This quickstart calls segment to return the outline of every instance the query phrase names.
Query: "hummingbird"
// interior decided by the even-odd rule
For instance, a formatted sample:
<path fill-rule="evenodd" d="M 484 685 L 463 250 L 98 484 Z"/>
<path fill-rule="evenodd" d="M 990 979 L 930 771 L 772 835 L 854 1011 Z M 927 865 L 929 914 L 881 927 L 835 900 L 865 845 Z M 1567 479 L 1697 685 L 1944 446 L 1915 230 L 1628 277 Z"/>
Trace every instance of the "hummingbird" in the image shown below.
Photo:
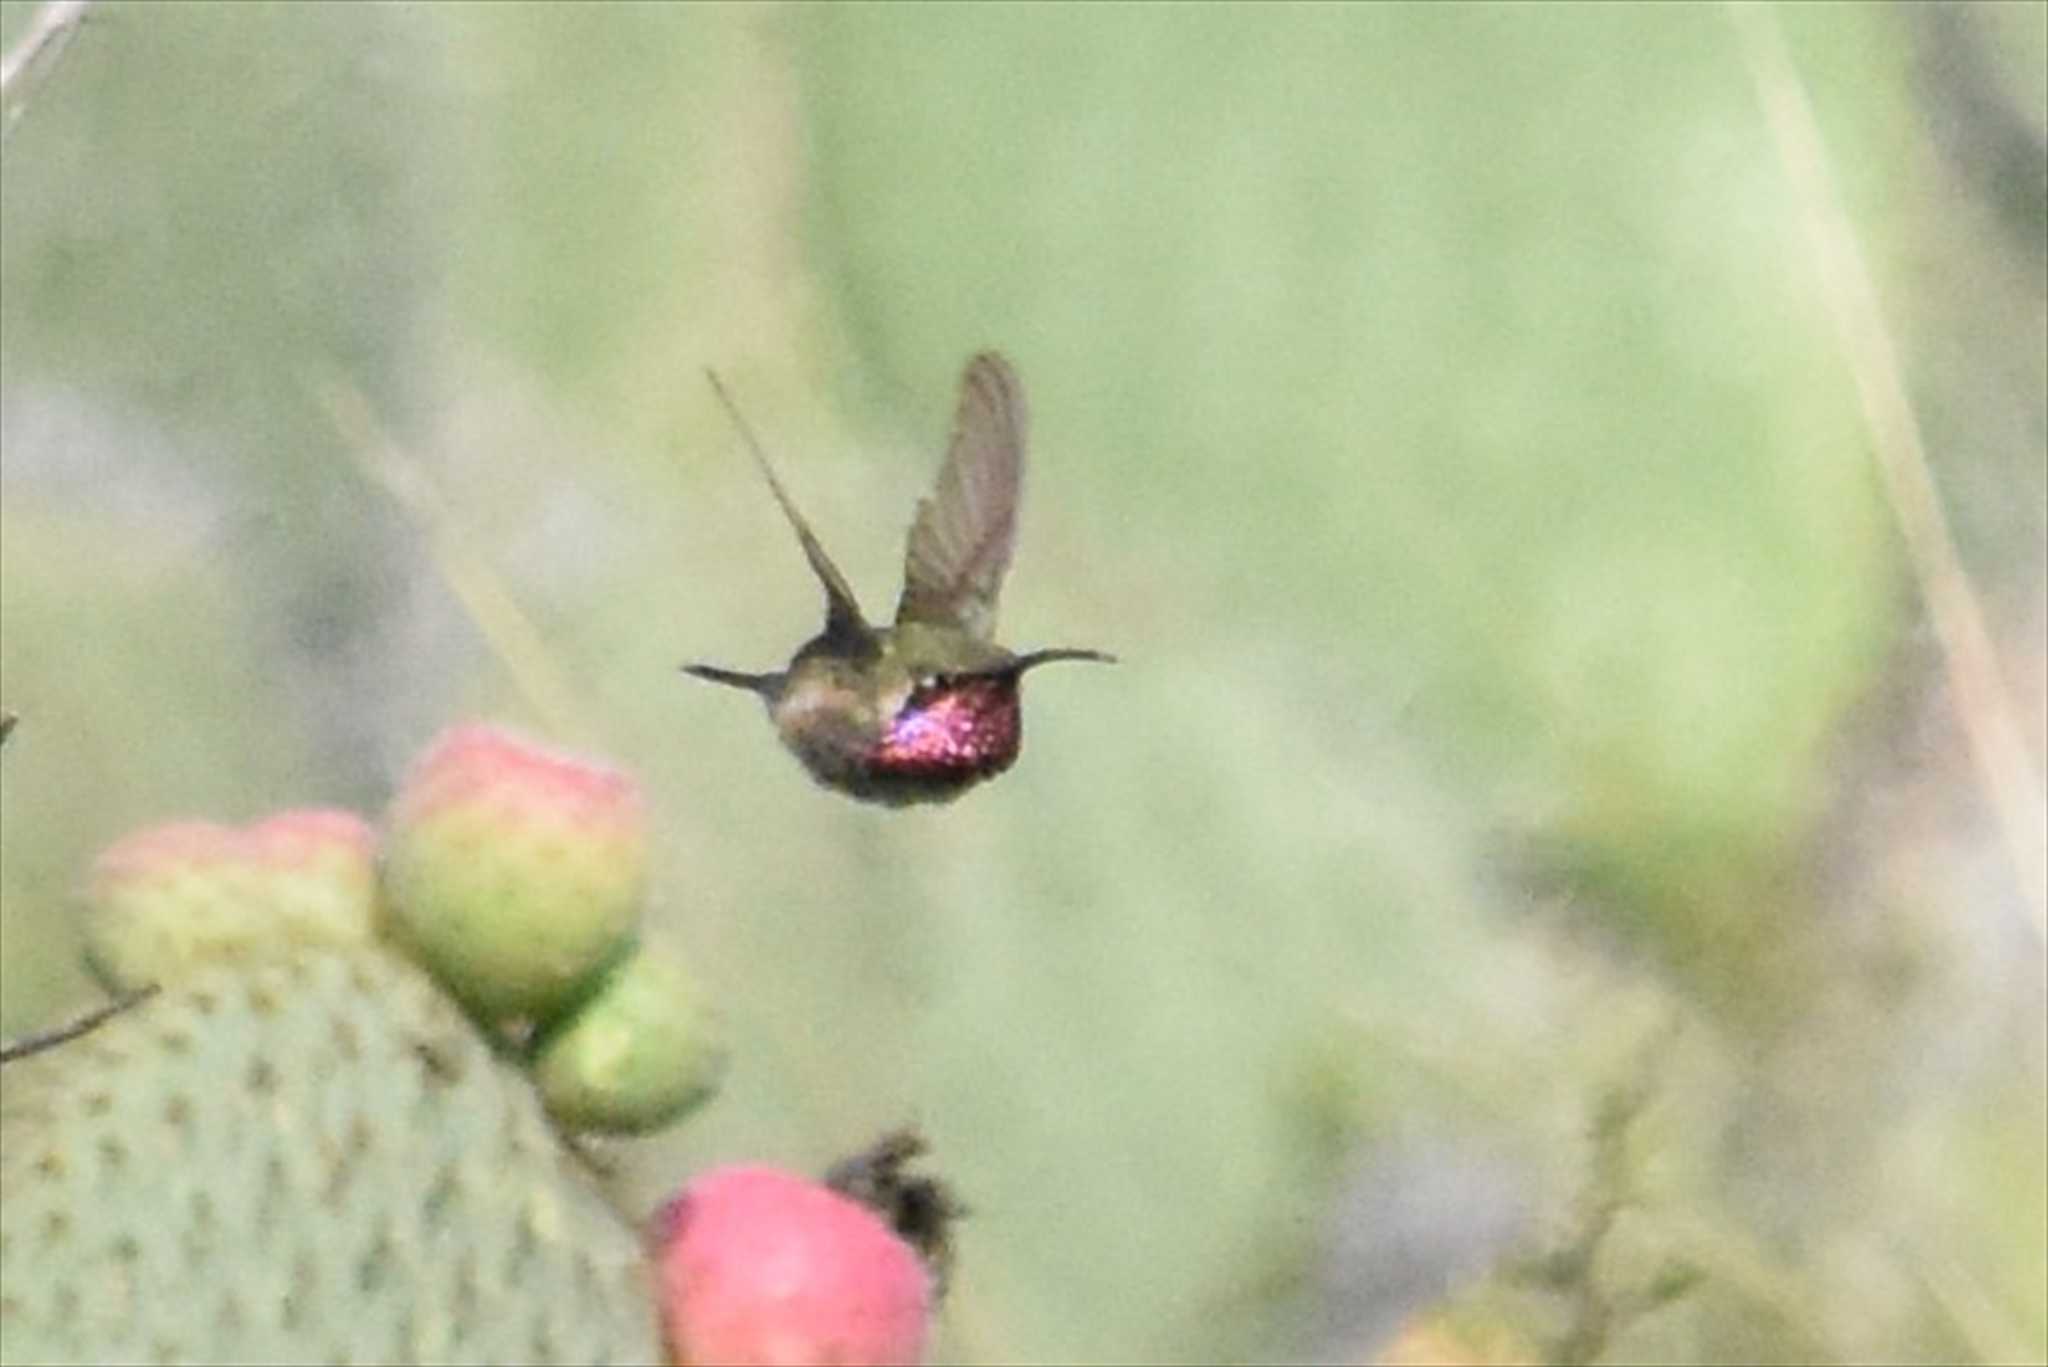
<path fill-rule="evenodd" d="M 1020 676 L 1039 665 L 1066 660 L 1113 662 L 1113 656 L 1097 650 L 1058 647 L 1015 654 L 993 642 L 998 594 L 1012 557 L 1025 461 L 1027 414 L 1024 391 L 1013 367 L 997 352 L 974 355 L 963 371 L 951 439 L 933 491 L 919 503 L 907 540 L 904 582 L 892 626 L 870 625 L 849 585 L 787 493 L 761 445 L 714 371 L 706 373 L 784 514 L 825 596 L 825 623 L 780 672 L 746 673 L 706 664 L 684 665 L 689 675 L 753 693 L 762 699 L 782 741 L 819 784 L 857 799 L 893 806 L 949 801 L 1013 765 L 1021 744 Z"/>

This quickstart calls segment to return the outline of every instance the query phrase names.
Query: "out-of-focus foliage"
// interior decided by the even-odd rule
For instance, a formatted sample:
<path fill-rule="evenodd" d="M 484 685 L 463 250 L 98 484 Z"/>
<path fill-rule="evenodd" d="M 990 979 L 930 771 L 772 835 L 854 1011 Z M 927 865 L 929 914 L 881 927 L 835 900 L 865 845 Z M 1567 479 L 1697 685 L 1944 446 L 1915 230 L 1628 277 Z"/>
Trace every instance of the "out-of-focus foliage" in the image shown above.
<path fill-rule="evenodd" d="M 1357 1354 L 1475 1274 L 1463 1312 L 1523 1343 L 1634 1358 L 2039 1357 L 2048 1346 L 2042 963 L 1939 683 L 1787 181 L 1727 16 L 1710 7 L 101 6 L 7 143 L 0 217 L 1 701 L 24 717 L 0 761 L 7 1028 L 54 1016 L 80 990 L 65 892 L 97 847 L 139 821 L 328 801 L 380 808 L 403 756 L 454 716 L 491 710 L 629 760 L 656 813 L 660 914 L 720 997 L 734 1061 L 716 1104 L 626 1159 L 625 1197 L 645 1203 L 714 1159 L 821 1163 L 915 1117 L 970 1207 L 939 1352 L 984 1361 Z M 2048 38 L 2038 7 L 1972 7 L 1944 34 L 1905 11 L 1832 5 L 1782 13 L 2036 749 L 2042 745 L 2044 227 L 1971 180 L 1957 82 L 2041 137 Z M 1116 649 L 1118 669 L 1032 677 L 1024 760 L 953 808 L 871 812 L 810 787 L 745 700 L 677 677 L 684 658 L 772 668 L 816 625 L 816 589 L 698 372 L 721 369 L 872 613 L 892 601 L 911 505 L 936 467 L 957 366 L 991 344 L 1016 361 L 1033 398 L 1033 467 L 1003 637 Z M 397 460 L 445 515 L 425 523 L 378 480 Z M 568 718 L 537 693 L 525 638 L 574 703 Z"/>

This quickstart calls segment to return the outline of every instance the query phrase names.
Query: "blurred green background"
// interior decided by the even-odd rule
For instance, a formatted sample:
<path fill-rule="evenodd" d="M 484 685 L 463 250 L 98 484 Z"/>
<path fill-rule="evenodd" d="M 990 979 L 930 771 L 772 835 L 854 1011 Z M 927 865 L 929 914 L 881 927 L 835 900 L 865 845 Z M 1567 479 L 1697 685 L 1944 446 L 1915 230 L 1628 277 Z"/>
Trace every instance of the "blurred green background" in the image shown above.
<path fill-rule="evenodd" d="M 722 1096 L 673 1135 L 622 1150 L 621 1200 L 641 1209 L 705 1164 L 750 1157 L 815 1168 L 914 1118 L 971 1208 L 937 1352 L 969 1362 L 1371 1358 L 1396 1329 L 1526 1360 L 2040 1360 L 2048 1351 L 2048 1073 L 2042 944 L 1957 725 L 1788 180 L 1730 15 L 1714 6 L 103 5 L 39 86 L 6 147 L 0 222 L 0 701 L 24 717 L 0 764 L 0 1030 L 21 1031 L 86 1001 L 68 898 L 96 849 L 139 823 L 324 802 L 378 812 L 411 753 L 447 722 L 483 714 L 613 757 L 640 775 L 657 816 L 659 920 L 719 998 L 735 1062 Z M 1774 10 L 1811 99 L 2040 773 L 2048 564 L 2048 215 L 2032 159 L 2048 121 L 2048 7 Z M 984 345 L 1008 352 L 1032 395 L 1034 460 L 1002 639 L 1115 649 L 1120 667 L 1032 676 L 1026 754 L 1012 774 L 943 810 L 872 811 L 812 787 L 748 701 L 682 679 L 688 658 L 770 669 L 816 627 L 817 590 L 700 373 L 720 368 L 873 614 L 893 602 L 909 511 L 936 469 L 959 364 Z M 21 32 L 32 6 L 2 4 L 0 42 Z"/>

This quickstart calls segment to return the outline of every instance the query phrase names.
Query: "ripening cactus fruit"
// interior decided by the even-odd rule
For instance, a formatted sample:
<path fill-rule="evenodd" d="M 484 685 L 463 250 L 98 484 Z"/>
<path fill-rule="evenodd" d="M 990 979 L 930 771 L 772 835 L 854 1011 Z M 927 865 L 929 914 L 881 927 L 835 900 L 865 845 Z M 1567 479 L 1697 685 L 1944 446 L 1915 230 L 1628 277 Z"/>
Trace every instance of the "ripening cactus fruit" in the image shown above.
<path fill-rule="evenodd" d="M 269 959 L 196 967 L 141 1004 L 65 1046 L 8 1063 L 0 1075 L 0 1362 L 652 1362 L 661 1350 L 650 1274 L 637 1233 L 614 1214 L 557 1140 L 524 1076 L 495 1055 L 467 1018 L 417 969 L 382 948 L 282 947 Z"/>
<path fill-rule="evenodd" d="M 343 810 L 288 810 L 244 829 L 189 820 L 138 831 L 112 844 L 96 859 L 86 891 L 84 927 L 88 962 L 112 986 L 126 990 L 176 980 L 196 965 L 264 957 L 292 945 L 361 946 L 375 935 L 375 835 L 360 818 Z"/>
<path fill-rule="evenodd" d="M 497 727 L 464 724 L 441 735 L 416 764 L 389 812 L 383 872 L 386 911 L 394 934 L 459 998 L 486 1020 L 545 1019 L 575 1001 L 596 975 L 626 952 L 645 897 L 649 862 L 646 818 L 638 788 L 626 775 L 592 761 L 547 750 Z"/>

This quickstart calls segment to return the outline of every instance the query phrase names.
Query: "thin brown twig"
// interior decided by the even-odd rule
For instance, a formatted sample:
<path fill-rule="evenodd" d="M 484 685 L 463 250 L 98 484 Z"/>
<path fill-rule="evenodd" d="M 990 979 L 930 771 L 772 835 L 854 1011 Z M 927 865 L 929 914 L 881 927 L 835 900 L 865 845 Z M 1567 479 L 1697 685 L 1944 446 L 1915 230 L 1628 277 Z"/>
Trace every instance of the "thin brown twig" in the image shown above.
<path fill-rule="evenodd" d="M 92 0 L 47 0 L 32 14 L 20 39 L 0 57 L 0 136 L 0 144 L 10 137 L 27 109 L 30 71 L 40 67 L 45 78 L 58 62 L 86 16 Z"/>
<path fill-rule="evenodd" d="M 1853 375 L 1877 467 L 1940 647 L 1949 687 L 1981 783 L 1995 814 L 2029 912 L 2037 946 L 2048 948 L 2048 794 L 2009 699 L 1981 606 L 1956 548 L 1929 469 L 1927 455 L 1872 278 L 1830 174 L 1828 159 L 1805 91 L 1771 6 L 1729 0 L 1728 8 L 1799 206 L 1830 311 Z"/>
<path fill-rule="evenodd" d="M 121 994 L 113 1000 L 62 1025 L 0 1044 L 0 1063 L 10 1062 L 55 1048 L 92 1032 L 111 1019 L 155 995 L 159 988 L 154 983 Z"/>

